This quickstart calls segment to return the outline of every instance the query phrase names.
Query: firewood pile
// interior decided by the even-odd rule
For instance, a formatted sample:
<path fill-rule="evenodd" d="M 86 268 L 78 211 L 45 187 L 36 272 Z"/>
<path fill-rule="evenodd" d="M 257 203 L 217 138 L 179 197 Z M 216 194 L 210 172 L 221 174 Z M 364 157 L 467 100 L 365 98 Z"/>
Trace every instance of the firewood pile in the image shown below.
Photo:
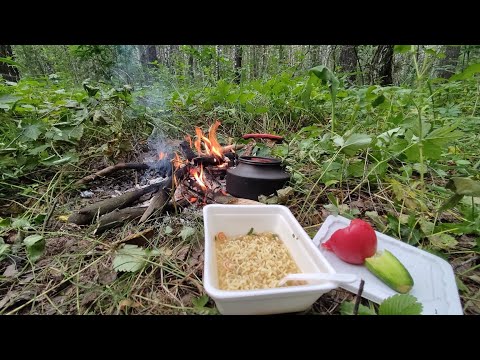
<path fill-rule="evenodd" d="M 193 140 L 189 135 L 181 142 L 177 148 L 170 151 L 159 151 L 155 158 L 141 163 L 120 163 L 100 170 L 81 179 L 75 183 L 79 186 L 85 186 L 95 180 L 100 180 L 122 170 L 136 170 L 149 178 L 145 185 L 138 185 L 132 189 L 114 197 L 108 198 L 84 207 L 76 211 L 69 217 L 68 221 L 78 225 L 86 225 L 96 222 L 95 234 L 100 234 L 109 229 L 120 226 L 129 221 L 145 222 L 168 211 L 177 211 L 189 206 L 200 206 L 211 203 L 234 204 L 244 204 L 259 203 L 252 200 L 236 198 L 226 193 L 225 175 L 227 168 L 235 165 L 237 157 L 236 151 L 243 148 L 244 144 L 219 145 L 216 134 L 220 122 L 216 121 L 210 128 L 206 136 L 198 126 Z M 251 151 L 251 147 L 247 145 L 246 152 Z"/>

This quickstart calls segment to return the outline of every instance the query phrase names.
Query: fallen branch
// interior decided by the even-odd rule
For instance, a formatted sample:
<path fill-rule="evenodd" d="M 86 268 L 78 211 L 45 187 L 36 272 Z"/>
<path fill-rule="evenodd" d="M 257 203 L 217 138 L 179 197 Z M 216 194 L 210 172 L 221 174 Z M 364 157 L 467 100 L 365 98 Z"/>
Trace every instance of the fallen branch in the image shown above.
<path fill-rule="evenodd" d="M 358 315 L 358 312 L 361 299 L 361 296 L 363 292 L 364 284 L 365 283 L 363 279 L 361 279 L 359 289 L 357 293 L 357 295 L 353 311 L 353 315 Z"/>
<path fill-rule="evenodd" d="M 128 208 L 122 209 L 117 209 L 111 212 L 100 217 L 98 225 L 93 234 L 96 235 L 100 234 L 109 229 L 123 225 L 124 223 L 135 219 L 141 216 L 145 211 L 147 207 L 132 207 Z"/>
<path fill-rule="evenodd" d="M 129 192 L 114 198 L 107 199 L 88 206 L 74 213 L 69 217 L 68 221 L 80 225 L 89 224 L 97 215 L 99 216 L 110 212 L 116 209 L 124 208 L 132 204 L 145 194 L 153 192 L 161 188 L 166 189 L 171 189 L 173 181 L 171 175 L 169 177 L 158 183 L 150 185 L 144 188 Z M 184 167 L 177 169 L 174 176 L 178 178 L 183 178 L 187 171 L 187 167 L 185 165 Z"/>
<path fill-rule="evenodd" d="M 75 183 L 76 185 L 80 185 L 85 184 L 94 180 L 98 178 L 98 177 L 102 177 L 123 169 L 145 170 L 149 168 L 149 164 L 139 163 L 118 163 L 120 164 L 113 165 L 105 168 L 93 174 L 86 176 Z"/>
<path fill-rule="evenodd" d="M 136 245 L 140 246 L 144 246 L 147 245 L 148 241 L 153 235 L 154 231 L 154 227 L 150 227 L 140 232 L 132 234 L 124 238 L 114 242 L 109 247 L 114 248 L 119 245 L 123 243 L 127 243 Z"/>
<path fill-rule="evenodd" d="M 147 220 L 147 218 L 155 212 L 158 211 L 162 211 L 164 207 L 168 204 L 169 196 L 167 189 L 159 189 L 157 193 L 155 194 L 150 203 L 150 204 L 142 216 L 139 221 L 139 223 L 142 223 Z"/>
<path fill-rule="evenodd" d="M 83 225 L 91 223 L 95 216 L 99 216 L 110 212 L 117 209 L 126 207 L 133 203 L 145 194 L 155 191 L 163 185 L 163 181 L 157 184 L 153 184 L 147 187 L 126 193 L 114 198 L 110 198 L 90 205 L 74 213 L 69 217 L 68 222 L 74 223 L 78 225 Z M 166 179 L 165 182 L 169 179 Z"/>

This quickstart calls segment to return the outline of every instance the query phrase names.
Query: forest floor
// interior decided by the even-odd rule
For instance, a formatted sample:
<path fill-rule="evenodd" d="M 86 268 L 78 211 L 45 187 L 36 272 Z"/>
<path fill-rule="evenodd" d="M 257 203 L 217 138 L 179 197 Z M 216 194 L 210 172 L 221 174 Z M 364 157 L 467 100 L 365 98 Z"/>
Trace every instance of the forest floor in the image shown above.
<path fill-rule="evenodd" d="M 46 242 L 45 251 L 34 267 L 28 266 L 28 257 L 15 255 L 0 263 L 3 295 L 0 299 L 0 313 L 5 314 L 218 314 L 213 301 L 206 296 L 202 283 L 202 275 L 204 263 L 204 249 L 202 205 L 193 205 L 180 212 L 164 214 L 140 225 L 135 221 L 97 236 L 92 234 L 93 226 L 79 226 L 66 222 L 67 216 L 86 205 L 122 192 L 134 186 L 142 175 L 142 171 L 123 170 L 110 177 L 96 179 L 85 188 L 93 191 L 93 197 L 81 198 L 79 190 L 67 192 L 58 198 L 52 200 L 50 218 L 43 232 Z M 470 248 L 475 239 L 470 236 L 462 236 L 457 247 L 450 252 L 449 261 L 458 277 L 462 278 L 464 289 L 461 297 L 464 314 L 479 314 L 480 279 L 476 264 L 479 256 L 473 252 L 460 250 Z M 301 314 L 339 314 L 342 302 L 355 300 L 355 294 L 339 288 L 324 295 L 307 311 Z M 379 215 L 388 211 L 382 192 L 372 194 L 362 193 L 348 194 L 350 201 L 346 203 L 363 214 L 368 211 L 376 211 Z M 114 262 L 121 254 L 132 257 L 132 261 L 136 261 L 135 253 L 121 252 L 124 243 L 141 245 L 139 271 L 119 272 L 114 270 Z M 310 218 L 302 223 L 308 233 L 313 237 L 322 222 L 332 211 L 318 206 Z M 6 242 L 16 247 L 23 236 L 22 231 L 12 231 L 6 237 Z M 295 215 L 299 213 L 302 199 L 296 199 L 287 204 Z M 104 164 L 91 163 L 92 169 L 101 169 Z M 369 306 L 369 301 L 362 298 L 362 304 Z M 142 248 L 157 249 L 150 253 Z"/>

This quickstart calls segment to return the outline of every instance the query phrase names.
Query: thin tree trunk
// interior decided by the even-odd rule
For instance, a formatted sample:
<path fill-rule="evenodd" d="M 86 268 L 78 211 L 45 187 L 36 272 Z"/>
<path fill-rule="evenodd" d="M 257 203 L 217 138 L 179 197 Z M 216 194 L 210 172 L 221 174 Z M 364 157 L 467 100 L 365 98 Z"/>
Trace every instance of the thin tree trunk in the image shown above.
<path fill-rule="evenodd" d="M 446 46 L 445 53 L 445 58 L 441 59 L 438 64 L 437 77 L 447 79 L 451 77 L 455 72 L 459 57 L 460 53 L 460 46 L 456 45 L 452 45 L 450 46 Z"/>
<path fill-rule="evenodd" d="M 215 48 L 215 53 L 216 55 L 215 60 L 215 64 L 216 80 L 218 81 L 220 78 L 220 62 L 219 60 L 220 56 L 220 52 L 219 45 L 216 45 Z"/>
<path fill-rule="evenodd" d="M 314 67 L 318 65 L 319 64 L 320 52 L 320 46 L 316 45 L 313 45 L 313 47 L 310 53 L 310 67 Z"/>
<path fill-rule="evenodd" d="M 392 75 L 393 53 L 393 45 L 378 45 L 375 53 L 373 57 L 372 63 L 375 75 L 375 82 L 378 82 L 382 86 L 387 86 L 393 83 Z"/>
<path fill-rule="evenodd" d="M 9 81 L 13 81 L 17 82 L 20 78 L 19 73 L 17 68 L 7 64 L 8 63 L 0 62 L 0 76 L 4 78 L 5 80 Z M 11 45 L 0 45 L 0 57 L 6 58 L 9 57 L 13 58 L 13 54 Z"/>
<path fill-rule="evenodd" d="M 192 53 L 190 53 L 188 57 L 188 63 L 189 75 L 192 80 L 194 80 L 194 58 Z"/>
<path fill-rule="evenodd" d="M 341 66 L 341 70 L 345 73 L 349 73 L 347 80 L 351 85 L 355 84 L 356 80 L 356 72 L 357 64 L 358 60 L 356 52 L 356 45 L 345 45 L 341 47 L 339 61 L 339 65 Z"/>
<path fill-rule="evenodd" d="M 238 84 L 240 84 L 241 79 L 242 65 L 242 60 L 243 50 L 241 45 L 235 45 L 234 50 L 234 71 L 235 73 L 234 78 L 234 82 Z"/>
<path fill-rule="evenodd" d="M 252 58 L 253 68 L 253 77 L 255 80 L 258 76 L 258 64 L 257 53 L 257 49 L 255 45 L 251 45 Z"/>

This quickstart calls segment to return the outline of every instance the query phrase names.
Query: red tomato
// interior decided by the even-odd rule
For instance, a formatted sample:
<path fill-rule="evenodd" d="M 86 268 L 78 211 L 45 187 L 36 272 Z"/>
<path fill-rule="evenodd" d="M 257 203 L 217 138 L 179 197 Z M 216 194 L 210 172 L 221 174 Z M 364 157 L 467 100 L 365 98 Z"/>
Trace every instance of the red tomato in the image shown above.
<path fill-rule="evenodd" d="M 321 245 L 328 250 L 332 251 L 342 260 L 348 263 L 355 264 L 363 264 L 366 258 L 373 256 L 376 252 L 377 246 L 377 238 L 374 230 L 370 224 L 360 219 L 354 219 L 347 228 L 337 230 L 332 235 L 330 239 Z"/>

